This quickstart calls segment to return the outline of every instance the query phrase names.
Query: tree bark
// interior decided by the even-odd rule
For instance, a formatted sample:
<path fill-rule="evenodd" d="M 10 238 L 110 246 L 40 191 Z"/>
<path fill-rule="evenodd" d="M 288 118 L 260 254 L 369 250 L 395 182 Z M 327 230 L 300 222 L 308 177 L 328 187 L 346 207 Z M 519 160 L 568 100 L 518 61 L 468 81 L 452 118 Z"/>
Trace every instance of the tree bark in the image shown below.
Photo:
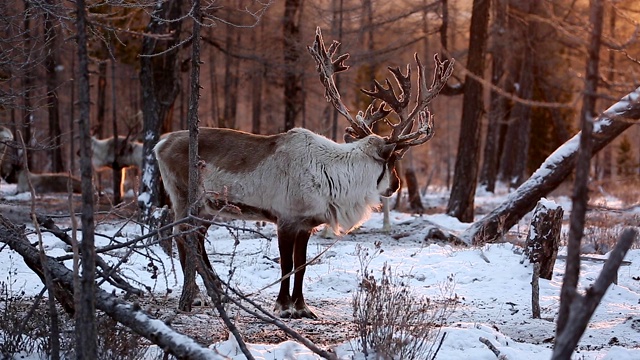
<path fill-rule="evenodd" d="M 590 160 L 592 156 L 592 145 L 591 138 L 594 126 L 593 122 L 599 74 L 599 55 L 602 34 L 604 5 L 602 0 L 590 0 L 590 7 L 591 39 L 588 48 L 588 57 L 586 67 L 586 75 L 583 102 L 580 116 L 582 132 L 577 158 L 575 183 L 574 184 L 572 209 L 570 217 L 570 225 L 567 250 L 566 268 L 560 295 L 560 306 L 558 314 L 556 333 L 556 339 L 562 335 L 567 323 L 577 290 L 580 268 L 580 248 L 584 230 L 584 226 L 588 197 L 588 184 L 590 169 Z"/>
<path fill-rule="evenodd" d="M 528 258 L 530 263 L 539 265 L 538 272 L 538 276 L 548 280 L 551 280 L 559 246 L 563 215 L 564 211 L 559 205 L 545 200 L 540 200 L 537 205 L 530 225 L 525 248 L 524 255 Z"/>
<path fill-rule="evenodd" d="M 23 104 L 22 113 L 22 125 L 21 130 L 25 144 L 29 147 L 31 146 L 31 126 L 33 122 L 33 116 L 31 98 L 34 85 L 33 70 L 32 60 L 30 60 L 32 54 L 28 53 L 32 48 L 32 39 L 30 26 L 31 12 L 30 8 L 32 7 L 29 1 L 24 0 L 24 9 L 23 32 L 25 55 L 25 67 L 29 68 L 21 78 Z M 27 151 L 27 160 L 28 166 L 31 170 L 33 167 L 33 162 L 32 151 Z"/>
<path fill-rule="evenodd" d="M 480 177 L 480 183 L 487 191 L 492 192 L 495 190 L 495 186 L 500 155 L 499 149 L 503 139 L 501 135 L 501 129 L 507 113 L 507 102 L 505 98 L 493 90 L 490 96 L 490 109 L 488 115 L 488 122 L 483 159 Z M 495 17 L 494 22 L 491 29 L 492 45 L 491 53 L 492 57 L 492 70 L 491 81 L 492 85 L 504 87 L 505 67 L 506 45 L 505 39 L 507 16 L 507 0 L 498 0 L 494 1 Z"/>
<path fill-rule="evenodd" d="M 232 27 L 227 24 L 226 45 L 225 67 L 224 88 L 224 96 L 225 100 L 224 105 L 224 112 L 223 116 L 219 121 L 219 127 L 228 128 L 235 128 L 238 102 L 238 89 L 239 77 L 238 69 L 239 60 L 231 55 L 234 43 Z"/>
<path fill-rule="evenodd" d="M 463 222 L 473 222 L 474 200 L 477 181 L 479 156 L 481 119 L 484 111 L 483 102 L 483 89 L 481 83 L 467 76 L 465 80 L 461 128 L 456 159 L 454 180 L 447 209 L 447 213 Z M 474 0 L 470 31 L 469 48 L 467 67 L 470 72 L 478 76 L 483 77 L 485 65 L 485 53 L 490 4 L 490 0 Z"/>
<path fill-rule="evenodd" d="M 286 0 L 283 24 L 284 52 L 284 66 L 285 70 L 284 79 L 284 131 L 292 129 L 300 119 L 303 104 L 302 75 L 300 69 L 300 44 L 301 40 L 300 29 L 300 15 L 302 11 L 302 0 Z"/>
<path fill-rule="evenodd" d="M 530 129 L 531 125 L 531 106 L 519 102 L 514 105 L 512 110 L 501 158 L 500 163 L 499 179 L 507 183 L 512 187 L 516 187 L 524 181 L 526 173 L 526 166 L 528 157 Z M 519 88 L 518 95 L 523 99 L 528 100 L 533 98 L 534 78 L 535 39 L 537 23 L 533 21 L 532 16 L 537 14 L 537 1 L 528 2 L 530 16 L 528 23 L 522 60 L 518 80 Z"/>
<path fill-rule="evenodd" d="M 62 134 L 60 122 L 60 117 L 59 104 L 57 91 L 58 85 L 57 68 L 58 56 L 57 35 L 52 20 L 53 14 L 49 12 L 45 12 L 44 17 L 45 47 L 46 51 L 45 64 L 46 71 L 47 103 L 49 122 L 49 134 L 52 144 L 49 154 L 51 165 L 51 172 L 64 172 L 64 164 L 62 158 Z M 47 0 L 47 5 L 53 8 L 55 5 L 54 0 Z"/>
<path fill-rule="evenodd" d="M 90 134 L 90 91 L 87 44 L 87 14 L 84 0 L 77 0 L 76 5 L 77 18 L 76 23 L 78 50 L 78 75 L 80 152 L 81 158 L 80 167 L 82 183 L 82 211 L 81 215 L 82 231 L 82 241 L 80 245 L 82 265 L 82 276 L 80 280 L 80 296 L 76 297 L 75 327 L 76 339 L 76 358 L 81 359 L 95 359 L 97 355 L 97 333 L 95 319 L 95 255 L 94 232 L 95 228 L 94 217 L 94 205 L 92 175 L 93 169 L 91 161 L 92 153 Z"/>
<path fill-rule="evenodd" d="M 470 226 L 460 237 L 467 243 L 480 244 L 497 241 L 526 214 L 533 209 L 537 201 L 560 185 L 573 170 L 576 162 L 581 134 L 578 133 L 549 156 L 536 172 L 510 195 L 507 200 L 483 218 Z M 608 109 L 597 118 L 594 124 L 594 131 L 591 143 L 594 154 L 610 143 L 625 130 L 635 124 L 640 117 L 640 86 Z"/>
<path fill-rule="evenodd" d="M 149 35 L 170 33 L 174 36 L 163 44 L 158 44 L 158 40 L 151 36 L 143 38 L 140 61 L 140 77 L 142 96 L 143 128 L 143 162 L 141 171 L 140 194 L 138 202 L 143 220 L 148 219 L 151 214 L 151 209 L 160 202 L 160 181 L 158 165 L 153 150 L 159 139 L 162 125 L 174 103 L 179 91 L 180 79 L 178 69 L 178 50 L 175 46 L 180 38 L 182 21 L 164 22 L 160 19 L 176 19 L 180 16 L 182 5 L 182 0 L 172 0 L 174 1 L 158 2 L 146 31 Z M 173 48 L 162 55 L 151 57 L 156 51 L 161 51 Z"/>

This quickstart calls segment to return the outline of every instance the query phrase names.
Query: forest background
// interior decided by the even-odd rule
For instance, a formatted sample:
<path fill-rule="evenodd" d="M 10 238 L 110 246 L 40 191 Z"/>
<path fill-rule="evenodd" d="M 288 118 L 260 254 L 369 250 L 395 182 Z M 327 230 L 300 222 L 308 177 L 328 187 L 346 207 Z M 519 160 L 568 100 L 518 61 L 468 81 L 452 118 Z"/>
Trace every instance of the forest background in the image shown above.
<path fill-rule="evenodd" d="M 417 172 L 420 183 L 455 187 L 454 179 L 494 190 L 496 179 L 517 187 L 556 148 L 579 130 L 578 115 L 584 91 L 586 51 L 592 27 L 588 1 L 451 1 L 311 1 L 295 0 L 264 2 L 241 0 L 203 3 L 200 107 L 198 113 L 202 126 L 229 127 L 268 135 L 300 126 L 340 141 L 346 122 L 327 104 L 311 58 L 305 48 L 312 41 L 316 25 L 325 30 L 325 38 L 341 41 L 341 52 L 350 52 L 350 71 L 339 75 L 337 82 L 346 105 L 353 110 L 364 110 L 370 100 L 358 90 L 372 88 L 372 81 L 390 77 L 386 66 L 406 67 L 416 52 L 430 68 L 433 53 L 457 59 L 454 77 L 431 107 L 436 117 L 436 135 L 430 143 L 413 151 L 406 163 Z M 91 113 L 91 133 L 102 139 L 115 133 L 142 139 L 144 123 L 160 133 L 186 128 L 192 20 L 188 15 L 191 2 L 179 1 L 87 2 Z M 0 73 L 0 124 L 21 132 L 29 149 L 29 165 L 33 172 L 78 172 L 75 121 L 78 117 L 76 36 L 72 3 L 55 1 L 6 1 L 2 2 Z M 594 114 L 598 113 L 638 85 L 640 47 L 637 40 L 640 3 L 629 1 L 603 1 L 599 73 Z M 592 167 L 593 181 L 612 184 L 638 179 L 640 150 L 637 140 L 640 130 L 635 125 L 597 155 Z M 20 159 L 15 153 L 4 162 L 2 176 L 11 180 Z M 469 222 L 469 204 L 458 210 L 450 202 L 449 213 Z M 465 91 L 477 93 L 472 110 L 463 115 Z M 455 171 L 456 156 L 466 160 L 465 171 Z M 144 97 L 151 91 L 157 106 L 152 117 L 150 103 Z"/>

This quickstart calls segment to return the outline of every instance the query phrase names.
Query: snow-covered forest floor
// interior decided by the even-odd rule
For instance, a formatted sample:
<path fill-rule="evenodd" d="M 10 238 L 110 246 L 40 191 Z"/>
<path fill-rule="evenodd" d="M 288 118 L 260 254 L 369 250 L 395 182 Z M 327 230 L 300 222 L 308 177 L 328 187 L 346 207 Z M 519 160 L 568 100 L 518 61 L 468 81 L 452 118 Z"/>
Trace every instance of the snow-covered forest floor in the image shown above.
<path fill-rule="evenodd" d="M 320 320 L 284 320 L 288 325 L 321 346 L 333 348 L 340 359 L 364 359 L 358 344 L 352 304 L 366 260 L 368 269 L 378 278 L 386 262 L 395 279 L 409 286 L 415 298 L 428 297 L 436 303 L 444 302 L 451 306 L 439 335 L 446 334 L 436 359 L 495 359 L 496 355 L 478 338 L 485 337 L 508 359 L 550 359 L 565 263 L 562 257 L 566 252 L 562 247 L 551 280 L 540 279 L 540 300 L 542 319 L 531 319 L 531 283 L 532 267 L 522 262 L 522 243 L 528 228 L 531 213 L 510 231 L 508 242 L 480 247 L 466 247 L 425 239 L 427 227 L 434 224 L 455 234 L 463 231 L 469 226 L 443 214 L 449 194 L 444 190 L 430 189 L 423 199 L 427 214 L 418 216 L 392 211 L 392 231 L 388 234 L 381 231 L 383 215 L 376 213 L 358 230 L 339 239 L 325 239 L 316 234 L 309 243 L 308 258 L 322 255 L 307 268 L 305 280 L 305 298 Z M 219 353 L 234 359 L 244 358 L 213 309 L 209 306 L 197 307 L 190 314 L 176 311 L 181 288 L 182 275 L 178 261 L 166 255 L 157 244 L 147 248 L 136 250 L 119 269 L 134 285 L 147 290 L 147 296 L 136 301 L 152 315 L 169 322 L 173 328 L 190 336 L 200 343 L 216 348 Z M 265 287 L 278 279 L 280 273 L 275 226 L 246 222 L 229 222 L 236 227 L 257 230 L 267 238 L 252 232 L 222 227 L 210 227 L 206 252 L 219 275 L 266 308 L 271 309 L 279 286 Z M 611 286 L 597 310 L 574 355 L 574 359 L 640 359 L 640 246 L 635 245 L 625 258 L 628 262 L 619 271 L 618 284 Z M 640 208 L 612 196 L 593 193 L 590 205 L 597 210 L 589 211 L 584 250 L 598 250 L 581 263 L 581 290 L 589 286 L 599 274 L 606 251 L 623 227 L 640 225 Z M 229 311 L 255 356 L 262 359 L 317 359 L 316 355 L 299 344 L 288 341 L 284 333 L 230 307 Z M 5 247 L 0 252 L 0 280 L 13 292 L 35 297 L 44 286 L 17 254 Z M 98 247 L 135 238 L 140 234 L 140 226 L 113 216 L 98 216 L 96 243 Z M 14 213 L 14 220 L 27 210 L 31 202 L 26 194 L 15 195 L 15 188 L 2 182 L 0 191 L 2 214 Z M 493 194 L 479 193 L 476 198 L 477 218 L 489 211 L 506 198 L 506 189 Z M 47 254 L 55 257 L 69 254 L 67 246 L 51 234 L 44 233 L 44 242 Z M 57 201 L 41 197 L 36 203 L 38 211 L 49 214 L 64 214 L 64 196 Z M 571 209 L 571 199 L 565 195 L 549 196 L 564 208 L 566 221 Z M 100 255 L 113 264 L 127 254 L 126 248 Z M 61 228 L 69 226 L 69 218 L 55 218 Z M 103 284 L 104 289 L 113 291 L 109 284 Z M 565 224 L 563 241 L 568 231 Z"/>

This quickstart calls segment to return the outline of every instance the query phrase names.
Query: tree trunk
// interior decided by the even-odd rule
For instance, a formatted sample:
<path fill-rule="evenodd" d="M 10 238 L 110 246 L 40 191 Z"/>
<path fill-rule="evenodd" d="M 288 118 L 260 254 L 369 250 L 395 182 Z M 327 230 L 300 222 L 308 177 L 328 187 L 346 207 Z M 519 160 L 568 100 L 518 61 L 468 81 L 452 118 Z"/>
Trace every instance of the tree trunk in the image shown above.
<path fill-rule="evenodd" d="M 228 128 L 236 128 L 236 120 L 238 97 L 238 66 L 239 60 L 231 55 L 234 44 L 233 33 L 231 25 L 227 25 L 226 44 L 225 68 L 224 89 L 225 100 L 224 105 L 224 113 L 219 123 L 219 127 Z"/>
<path fill-rule="evenodd" d="M 93 134 L 99 138 L 105 138 L 105 128 L 104 130 L 106 119 L 105 120 L 106 108 L 106 87 L 107 83 L 106 79 L 107 73 L 107 64 L 106 60 L 99 60 L 98 67 L 98 75 L 97 98 L 96 103 L 97 109 L 96 118 L 96 122 L 93 126 L 92 130 Z M 101 46 L 106 47 L 104 44 Z"/>
<path fill-rule="evenodd" d="M 531 107 L 518 101 L 511 112 L 511 116 L 505 140 L 505 143 L 500 162 L 500 167 L 499 178 L 513 187 L 520 185 L 525 180 L 529 143 L 529 135 L 531 124 Z M 518 95 L 523 99 L 527 100 L 532 99 L 533 95 L 534 79 L 534 52 L 536 28 L 537 24 L 530 17 L 527 29 L 522 61 L 518 79 L 519 88 Z M 529 15 L 537 15 L 537 1 L 528 2 L 529 6 Z"/>
<path fill-rule="evenodd" d="M 601 44 L 604 11 L 603 0 L 590 0 L 590 22 L 592 26 L 590 43 L 588 47 L 588 58 L 586 66 L 586 75 L 583 102 L 580 116 L 582 132 L 577 158 L 576 173 L 572 199 L 573 199 L 567 249 L 566 269 L 561 290 L 556 332 L 556 339 L 561 336 L 566 326 L 577 291 L 580 268 L 580 248 L 584 230 L 584 226 L 588 197 L 588 184 L 593 145 L 591 139 L 594 126 L 593 122 L 595 110 L 596 94 L 598 86 L 599 70 L 599 55 Z"/>
<path fill-rule="evenodd" d="M 95 359 L 97 355 L 97 333 L 95 319 L 95 255 L 94 232 L 95 228 L 94 217 L 94 205 L 92 175 L 93 169 L 91 161 L 92 153 L 90 134 L 90 91 L 87 44 L 87 14 L 84 0 L 78 0 L 76 4 L 77 18 L 76 22 L 78 51 L 78 74 L 80 151 L 81 158 L 80 167 L 82 183 L 82 200 L 83 204 L 81 216 L 82 230 L 82 240 L 80 244 L 82 267 L 82 276 L 80 280 L 80 295 L 76 297 L 75 327 L 76 337 L 76 358 L 81 359 Z"/>
<path fill-rule="evenodd" d="M 419 188 L 418 181 L 414 170 L 409 166 L 405 171 L 405 180 L 409 198 L 409 205 L 412 212 L 418 214 L 424 214 L 424 207 L 422 203 Z"/>
<path fill-rule="evenodd" d="M 21 81 L 23 102 L 22 115 L 22 126 L 21 130 L 24 141 L 27 147 L 31 147 L 31 126 L 33 123 L 33 117 L 31 100 L 32 90 L 34 86 L 33 71 L 33 65 L 29 58 L 24 58 L 25 67 L 29 68 L 31 67 L 30 71 L 26 71 L 23 75 Z M 23 31 L 24 47 L 29 52 L 32 48 L 32 41 L 30 25 L 31 13 L 31 5 L 29 1 L 24 0 L 24 9 Z M 29 168 L 33 169 L 33 161 L 32 152 L 27 151 L 27 163 Z M 31 54 L 27 53 L 28 57 Z"/>
<path fill-rule="evenodd" d="M 178 48 L 174 47 L 179 42 L 182 21 L 164 22 L 160 19 L 176 19 L 181 15 L 182 0 L 175 0 L 161 3 L 155 10 L 146 31 L 151 34 L 161 34 L 170 33 L 174 36 L 169 40 L 158 44 L 158 40 L 151 37 L 145 37 L 142 42 L 140 66 L 140 78 L 142 95 L 143 129 L 143 160 L 139 196 L 139 205 L 143 220 L 150 216 L 152 207 L 158 204 L 160 199 L 159 192 L 160 181 L 157 161 L 153 152 L 153 147 L 158 143 L 161 127 L 174 103 L 179 91 L 180 78 L 178 68 Z M 148 56 L 173 47 L 173 49 L 161 55 L 153 57 Z"/>
<path fill-rule="evenodd" d="M 501 130 L 507 111 L 507 102 L 505 98 L 492 90 L 490 97 L 490 106 L 482 167 L 480 178 L 480 183 L 487 191 L 494 192 L 500 155 L 499 149 L 502 141 Z M 491 53 L 492 57 L 492 70 L 491 81 L 492 85 L 504 88 L 505 64 L 506 64 L 505 57 L 507 55 L 505 39 L 507 15 L 507 0 L 496 0 L 494 4 L 495 14 L 495 19 L 491 29 L 492 45 Z"/>
<path fill-rule="evenodd" d="M 507 200 L 480 220 L 474 223 L 460 236 L 466 243 L 480 244 L 497 241 L 526 214 L 533 209 L 537 201 L 560 185 L 572 171 L 575 165 L 581 133 L 578 133 L 549 156 L 535 173 L 509 196 Z M 628 120 L 640 120 L 640 86 L 608 109 L 597 118 L 594 124 L 594 135 L 591 140 L 594 155 L 612 141 L 625 130 L 638 122 Z"/>
<path fill-rule="evenodd" d="M 537 205 L 530 225 L 525 248 L 524 255 L 528 258 L 530 263 L 539 265 L 538 272 L 538 276 L 546 279 L 551 280 L 559 246 L 563 215 L 564 212 L 561 206 L 549 201 L 541 200 Z"/>
<path fill-rule="evenodd" d="M 480 139 L 480 128 L 482 115 L 484 111 L 483 102 L 483 89 L 481 83 L 467 76 L 465 81 L 461 128 L 456 159 L 454 180 L 447 209 L 447 213 L 463 222 L 473 222 L 474 200 L 478 171 Z M 480 77 L 484 75 L 485 61 L 485 53 L 489 15 L 490 0 L 474 0 L 470 31 L 468 63 L 467 67 L 470 72 Z"/>
<path fill-rule="evenodd" d="M 45 48 L 46 50 L 45 65 L 46 71 L 47 105 L 49 120 L 49 136 L 52 142 L 52 146 L 49 152 L 52 172 L 64 172 L 64 164 L 62 158 L 62 134 L 59 115 L 60 111 L 57 91 L 58 85 L 57 68 L 58 56 L 57 35 L 51 18 L 53 15 L 47 11 L 44 15 Z M 56 6 L 54 0 L 47 0 L 47 5 L 52 7 Z"/>
<path fill-rule="evenodd" d="M 218 97 L 218 80 L 216 71 L 217 67 L 217 59 L 215 51 L 217 51 L 216 47 L 210 46 L 209 49 L 209 67 L 210 71 L 209 78 L 210 82 L 211 108 L 211 117 L 205 121 L 207 126 L 215 126 L 219 123 L 220 115 Z M 181 94 L 181 115 L 180 117 L 181 121 L 185 121 L 187 116 L 183 116 L 184 102 L 184 91 Z M 209 29 L 211 38 L 213 38 L 213 27 Z M 182 126 L 179 128 L 183 129 L 186 127 Z"/>
<path fill-rule="evenodd" d="M 251 89 L 252 97 L 252 133 L 257 134 L 261 133 L 262 99 L 263 78 L 266 74 L 266 67 L 261 61 L 257 61 L 253 63 L 252 80 L 252 85 Z M 257 29 L 251 32 L 251 39 L 254 49 L 259 49 L 259 44 L 258 36 L 264 32 L 264 22 L 263 20 L 260 33 Z"/>
<path fill-rule="evenodd" d="M 112 176 L 113 194 L 113 203 L 118 204 L 122 202 L 122 187 L 121 187 L 123 176 L 123 170 L 118 160 L 119 156 L 125 144 L 119 143 L 117 117 L 117 106 L 116 85 L 115 81 L 116 77 L 115 74 L 116 70 L 115 59 L 111 59 L 111 66 L 112 104 L 112 132 L 114 140 L 114 151 L 116 155 L 114 158 L 114 162 L 112 165 L 113 178 Z"/>
<path fill-rule="evenodd" d="M 284 52 L 284 116 L 284 132 L 292 129 L 300 119 L 303 104 L 302 79 L 302 73 L 300 70 L 300 45 L 301 41 L 300 28 L 300 15 L 302 12 L 302 0 L 286 0 L 283 24 Z"/>

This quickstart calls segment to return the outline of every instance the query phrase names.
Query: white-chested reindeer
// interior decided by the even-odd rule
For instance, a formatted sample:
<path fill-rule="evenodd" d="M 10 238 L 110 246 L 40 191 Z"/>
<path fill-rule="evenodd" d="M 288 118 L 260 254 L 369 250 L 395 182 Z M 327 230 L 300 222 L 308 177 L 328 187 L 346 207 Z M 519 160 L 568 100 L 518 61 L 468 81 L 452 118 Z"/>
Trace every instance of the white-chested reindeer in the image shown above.
<path fill-rule="evenodd" d="M 334 83 L 333 74 L 348 69 L 343 63 L 348 57 L 348 53 L 332 60 L 339 43 L 334 42 L 327 51 L 318 28 L 314 44 L 308 49 L 316 61 L 321 80 L 326 88 L 326 97 L 351 124 L 345 136 L 347 143 L 339 144 L 305 129 L 297 128 L 281 134 L 265 136 L 227 129 L 199 128 L 199 155 L 205 164 L 201 171 L 202 198 L 197 215 L 204 218 L 220 215 L 236 218 L 269 221 L 277 224 L 282 279 L 275 309 L 280 317 L 298 317 L 317 318 L 304 302 L 303 291 L 307 243 L 314 228 L 321 224 L 328 224 L 337 235 L 346 233 L 366 220 L 372 209 L 380 205 L 380 196 L 388 197 L 398 189 L 398 182 L 393 163 L 411 147 L 428 141 L 433 135 L 433 119 L 426 107 L 438 93 L 452 72 L 451 62 L 436 62 L 435 78 L 431 88 L 427 87 L 424 68 L 418 60 L 418 100 L 413 110 L 408 110 L 411 83 L 409 69 L 406 76 L 398 69 L 390 69 L 403 92 L 397 97 L 388 82 L 386 88 L 376 82 L 374 90 L 364 92 L 383 102 L 377 107 L 372 105 L 353 119 L 342 102 Z M 189 135 L 187 131 L 178 131 L 169 134 L 156 145 L 155 150 L 165 188 L 170 197 L 176 220 L 188 215 L 188 193 Z M 393 110 L 400 120 L 396 122 L 388 121 L 394 130 L 389 137 L 384 138 L 372 133 L 372 124 L 387 117 Z M 179 256 L 184 269 L 186 255 L 184 240 L 178 237 Z M 200 237 L 197 250 L 210 267 L 204 248 L 204 237 Z M 292 294 L 288 275 L 295 267 L 296 271 Z M 194 281 L 183 286 L 183 293 L 197 287 Z M 187 311 L 191 304 L 180 304 Z"/>

